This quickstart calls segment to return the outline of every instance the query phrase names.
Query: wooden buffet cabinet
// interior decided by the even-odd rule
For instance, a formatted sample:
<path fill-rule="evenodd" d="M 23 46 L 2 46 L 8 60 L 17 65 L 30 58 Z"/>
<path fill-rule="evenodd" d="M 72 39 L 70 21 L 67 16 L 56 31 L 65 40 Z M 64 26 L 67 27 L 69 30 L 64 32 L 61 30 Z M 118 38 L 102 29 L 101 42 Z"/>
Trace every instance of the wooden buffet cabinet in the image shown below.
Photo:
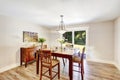
<path fill-rule="evenodd" d="M 25 63 L 25 67 L 27 67 L 27 64 L 31 62 L 34 62 L 35 60 L 35 58 L 36 54 L 35 56 L 36 47 L 30 47 L 24 48 L 26 47 L 21 47 L 20 50 L 20 58 L 21 56 L 20 60 L 20 64 L 22 67 L 23 63 Z"/>

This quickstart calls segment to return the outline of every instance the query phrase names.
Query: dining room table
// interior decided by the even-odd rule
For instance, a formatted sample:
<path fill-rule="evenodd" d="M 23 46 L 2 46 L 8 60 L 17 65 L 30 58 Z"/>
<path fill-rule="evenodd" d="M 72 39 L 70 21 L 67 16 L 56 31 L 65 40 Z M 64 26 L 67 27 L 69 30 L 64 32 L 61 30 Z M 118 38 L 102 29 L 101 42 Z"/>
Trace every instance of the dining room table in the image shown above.
<path fill-rule="evenodd" d="M 73 64 L 72 59 L 74 52 L 74 50 L 72 49 L 54 49 L 56 50 L 51 50 L 51 52 L 52 56 L 56 57 L 65 58 L 69 60 L 69 80 L 73 80 Z M 40 69 L 39 71 L 40 66 L 39 68 L 40 64 L 39 66 L 40 56 L 40 54 L 36 54 L 36 73 L 39 74 Z"/>

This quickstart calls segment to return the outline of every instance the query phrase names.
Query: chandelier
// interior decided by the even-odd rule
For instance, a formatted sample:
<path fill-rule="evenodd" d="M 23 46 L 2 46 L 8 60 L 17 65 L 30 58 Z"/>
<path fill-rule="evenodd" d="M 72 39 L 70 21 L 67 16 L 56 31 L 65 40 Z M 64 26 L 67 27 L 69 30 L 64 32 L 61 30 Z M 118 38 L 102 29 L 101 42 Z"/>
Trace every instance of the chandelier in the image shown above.
<path fill-rule="evenodd" d="M 63 19 L 63 15 L 60 15 L 61 19 L 61 20 L 58 31 L 60 34 L 64 34 L 66 32 L 65 25 Z"/>

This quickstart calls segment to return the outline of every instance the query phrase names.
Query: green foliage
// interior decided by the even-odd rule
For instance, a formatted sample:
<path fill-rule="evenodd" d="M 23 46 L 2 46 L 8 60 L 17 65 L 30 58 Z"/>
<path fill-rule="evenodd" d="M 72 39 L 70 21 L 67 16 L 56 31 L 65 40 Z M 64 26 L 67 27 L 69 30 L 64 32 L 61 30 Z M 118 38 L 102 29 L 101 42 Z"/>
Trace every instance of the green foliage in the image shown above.
<path fill-rule="evenodd" d="M 72 43 L 72 38 L 74 38 L 74 43 L 74 44 L 79 45 L 85 45 L 86 43 L 86 31 L 84 30 L 82 31 L 74 31 L 74 37 L 72 35 L 72 31 L 64 33 L 63 36 L 64 37 L 65 37 L 66 42 L 71 43 Z"/>
<path fill-rule="evenodd" d="M 84 45 L 86 44 L 86 32 L 84 31 L 75 31 L 75 38 L 74 39 L 75 43 L 74 41 L 75 44 Z"/>
<path fill-rule="evenodd" d="M 66 42 L 71 43 L 72 43 L 72 32 L 70 31 L 71 32 L 67 32 L 63 34 L 64 38 L 65 36 Z"/>
<path fill-rule="evenodd" d="M 44 38 L 39 38 L 38 41 L 39 43 L 43 43 L 47 40 Z"/>

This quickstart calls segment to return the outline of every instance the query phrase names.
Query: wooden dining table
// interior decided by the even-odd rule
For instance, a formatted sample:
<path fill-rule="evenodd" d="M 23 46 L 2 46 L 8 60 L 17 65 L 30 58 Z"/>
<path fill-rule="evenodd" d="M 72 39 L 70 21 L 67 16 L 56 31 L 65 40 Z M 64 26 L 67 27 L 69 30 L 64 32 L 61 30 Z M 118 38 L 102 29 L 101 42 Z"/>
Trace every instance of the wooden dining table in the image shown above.
<path fill-rule="evenodd" d="M 53 50 L 52 52 L 52 56 L 56 57 L 67 58 L 69 61 L 69 80 L 73 80 L 73 65 L 72 58 L 74 51 L 72 50 L 68 50 L 70 49 L 66 50 L 68 49 L 64 50 L 66 49 L 62 50 Z M 37 54 L 36 57 L 37 61 L 36 59 L 36 73 L 39 74 L 39 63 L 40 59 L 39 61 L 40 57 L 39 58 L 40 54 Z"/>

